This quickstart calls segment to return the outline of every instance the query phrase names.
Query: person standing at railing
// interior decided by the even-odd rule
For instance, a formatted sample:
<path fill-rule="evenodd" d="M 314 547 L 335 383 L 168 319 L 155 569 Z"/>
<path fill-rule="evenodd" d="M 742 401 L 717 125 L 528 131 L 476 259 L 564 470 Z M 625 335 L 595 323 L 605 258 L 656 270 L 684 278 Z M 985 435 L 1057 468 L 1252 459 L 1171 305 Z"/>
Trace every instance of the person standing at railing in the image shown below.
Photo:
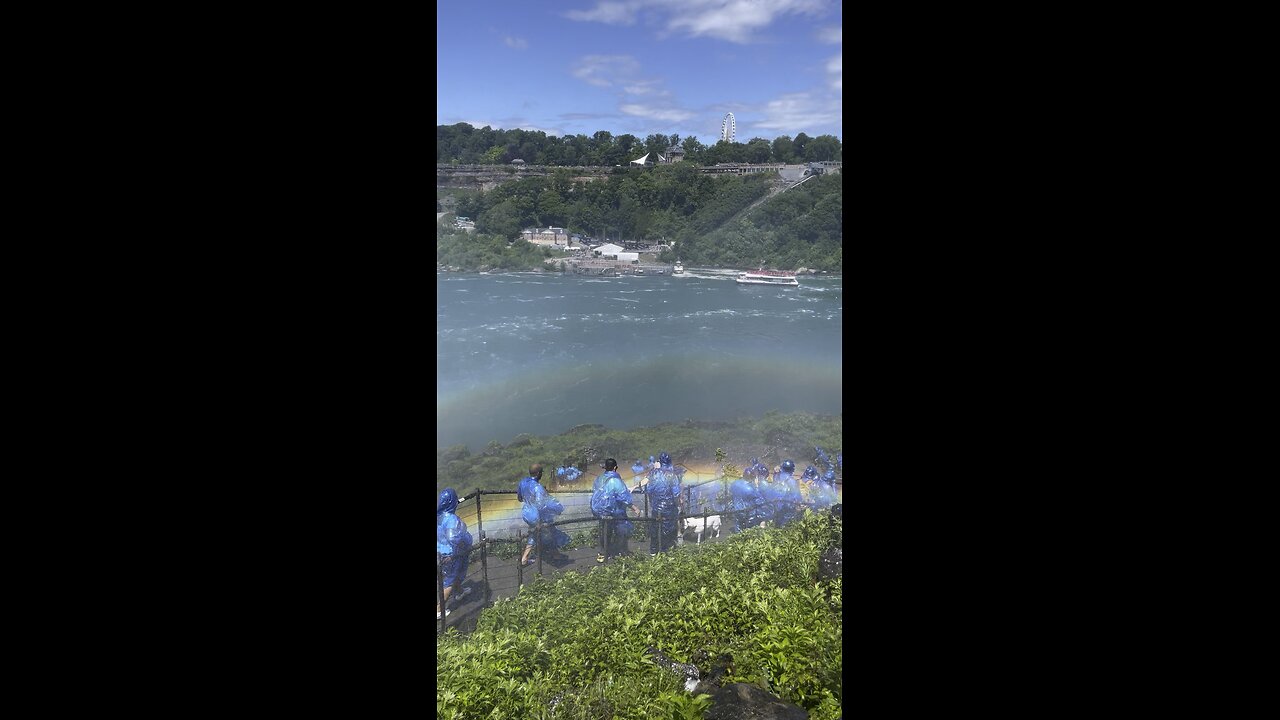
<path fill-rule="evenodd" d="M 605 551 L 597 555 L 597 562 L 604 563 L 607 557 L 613 558 L 628 552 L 627 538 L 633 531 L 633 525 L 627 518 L 628 511 L 639 513 L 633 504 L 631 493 L 616 470 L 618 464 L 614 458 L 607 458 L 601 466 L 605 471 L 594 481 L 591 502 L 592 515 L 604 519 Z"/>
<path fill-rule="evenodd" d="M 521 558 L 521 563 L 527 565 L 535 561 L 530 556 L 537 542 L 536 528 L 539 522 L 544 523 L 554 522 L 556 516 L 562 513 L 564 509 L 562 504 L 548 493 L 541 483 L 543 469 L 541 464 L 535 463 L 530 468 L 529 475 L 521 480 L 517 490 L 517 499 L 523 503 L 521 517 L 530 526 L 530 533 L 525 550 Z M 569 535 L 556 527 L 544 527 L 541 537 L 543 546 L 543 552 L 547 554 L 547 559 L 568 559 L 558 550 L 570 541 Z"/>
<path fill-rule="evenodd" d="M 730 505 L 734 522 L 734 532 L 740 532 L 747 529 L 760 526 L 769 516 L 759 491 L 755 483 L 754 463 L 743 471 L 743 478 L 734 480 L 730 487 Z"/>
<path fill-rule="evenodd" d="M 458 505 L 458 497 L 454 488 L 446 488 L 439 494 L 437 510 L 437 552 L 441 556 L 440 567 L 444 577 L 443 601 L 446 605 L 455 588 L 459 587 L 464 580 L 469 562 L 469 555 L 473 541 L 465 523 L 456 513 Z M 437 621 L 452 612 L 446 607 L 442 610 L 438 597 L 437 610 Z M 458 598 L 458 602 L 469 593 L 472 588 L 465 588 Z"/>
<path fill-rule="evenodd" d="M 774 490 L 777 494 L 777 526 L 782 527 L 799 518 L 801 514 L 804 500 L 800 490 L 798 481 L 794 476 L 795 462 L 787 458 L 782 464 L 779 472 L 774 478 Z"/>
<path fill-rule="evenodd" d="M 659 521 L 650 525 L 655 532 L 650 532 L 650 556 L 656 556 L 660 550 L 675 548 L 681 502 L 681 485 L 682 475 L 675 472 L 669 453 L 663 452 L 659 456 L 657 468 L 650 472 L 646 480 L 641 486 L 650 499 L 651 516 Z"/>
<path fill-rule="evenodd" d="M 821 479 L 815 466 L 809 465 L 801 476 L 801 484 L 807 492 L 809 506 L 814 511 L 820 511 L 830 506 L 833 501 L 830 493 L 828 484 Z"/>

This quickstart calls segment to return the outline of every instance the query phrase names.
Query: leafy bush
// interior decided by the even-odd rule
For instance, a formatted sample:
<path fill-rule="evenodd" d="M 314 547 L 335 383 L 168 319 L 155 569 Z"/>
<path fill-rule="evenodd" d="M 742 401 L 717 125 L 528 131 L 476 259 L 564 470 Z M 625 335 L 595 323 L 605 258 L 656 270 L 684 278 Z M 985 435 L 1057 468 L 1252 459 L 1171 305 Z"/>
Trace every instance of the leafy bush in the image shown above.
<path fill-rule="evenodd" d="M 482 612 L 473 634 L 463 637 L 453 628 L 437 639 L 437 718 L 701 718 L 708 700 L 684 693 L 681 678 L 649 661 L 646 649 L 652 647 L 680 663 L 727 653 L 733 660 L 721 683 L 751 682 L 807 709 L 815 720 L 835 720 L 841 713 L 842 623 L 839 581 L 816 581 L 819 556 L 840 537 L 840 521 L 825 513 L 809 514 L 786 528 L 753 529 L 719 543 L 688 546 L 651 558 L 626 559 L 554 580 L 539 577 L 512 598 Z"/>

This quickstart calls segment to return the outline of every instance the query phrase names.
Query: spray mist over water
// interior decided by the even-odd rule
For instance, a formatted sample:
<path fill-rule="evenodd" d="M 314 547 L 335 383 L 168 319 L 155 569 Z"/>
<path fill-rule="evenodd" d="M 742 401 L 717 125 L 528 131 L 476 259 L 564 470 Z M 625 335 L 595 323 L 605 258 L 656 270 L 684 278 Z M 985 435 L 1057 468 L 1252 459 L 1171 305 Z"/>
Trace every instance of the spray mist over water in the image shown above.
<path fill-rule="evenodd" d="M 581 424 L 597 423 L 621 429 L 686 420 L 724 420 L 776 410 L 839 414 L 841 410 L 841 279 L 805 280 L 801 288 L 745 288 L 724 277 L 586 279 L 573 276 L 539 276 L 537 285 L 501 276 L 448 276 L 437 285 L 437 447 L 463 443 L 474 451 L 494 440 L 506 444 L 518 434 L 556 434 Z"/>

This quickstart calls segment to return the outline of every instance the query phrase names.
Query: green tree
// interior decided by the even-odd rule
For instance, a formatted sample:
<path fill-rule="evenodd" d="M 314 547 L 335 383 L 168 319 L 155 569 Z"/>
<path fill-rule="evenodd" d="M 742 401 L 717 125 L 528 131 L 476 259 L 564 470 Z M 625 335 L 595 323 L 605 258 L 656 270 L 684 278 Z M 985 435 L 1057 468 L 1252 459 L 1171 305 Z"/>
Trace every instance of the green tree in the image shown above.
<path fill-rule="evenodd" d="M 685 161 L 702 164 L 705 147 L 695 136 L 689 136 L 682 141 L 681 146 L 685 151 Z"/>
<path fill-rule="evenodd" d="M 771 155 L 771 147 L 769 141 L 763 138 L 756 138 L 750 140 L 743 151 L 747 162 L 757 164 L 767 163 Z"/>
<path fill-rule="evenodd" d="M 809 142 L 805 150 L 806 157 L 810 162 L 825 161 L 830 161 L 835 159 L 840 150 L 840 143 L 839 139 L 832 135 L 821 135 Z"/>
<path fill-rule="evenodd" d="M 515 201 L 511 199 L 506 199 L 487 210 L 476 219 L 477 232 L 496 235 L 508 240 L 518 238 L 522 227 L 520 219 L 520 214 Z"/>
<path fill-rule="evenodd" d="M 775 162 L 793 164 L 797 162 L 794 144 L 790 136 L 783 135 L 778 137 L 773 141 L 772 148 L 772 157 Z"/>
<path fill-rule="evenodd" d="M 485 152 L 480 161 L 481 164 L 500 164 L 503 160 L 507 152 L 505 147 L 500 145 L 495 145 Z"/>
<path fill-rule="evenodd" d="M 657 155 L 661 154 L 665 157 L 666 148 L 668 147 L 668 137 L 661 134 L 652 134 L 646 137 L 643 150 L 648 153 L 652 153 L 651 159 L 656 160 Z"/>
<path fill-rule="evenodd" d="M 809 161 L 806 152 L 806 148 L 811 140 L 804 132 L 797 134 L 793 142 L 793 145 L 796 156 L 799 161 Z"/>
<path fill-rule="evenodd" d="M 538 196 L 537 207 L 537 220 L 540 225 L 553 225 L 560 226 L 564 225 L 567 219 L 566 208 L 559 194 L 553 189 L 549 187 Z"/>

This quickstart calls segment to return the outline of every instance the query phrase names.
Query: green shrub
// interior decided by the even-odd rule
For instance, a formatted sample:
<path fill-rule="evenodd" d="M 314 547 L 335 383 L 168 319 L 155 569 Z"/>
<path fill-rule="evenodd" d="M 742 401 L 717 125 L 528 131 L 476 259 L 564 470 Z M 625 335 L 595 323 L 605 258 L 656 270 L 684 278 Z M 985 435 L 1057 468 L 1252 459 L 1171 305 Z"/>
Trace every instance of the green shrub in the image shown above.
<path fill-rule="evenodd" d="M 708 700 L 685 694 L 681 678 L 651 662 L 645 650 L 652 646 L 677 662 L 689 662 L 701 650 L 713 658 L 728 652 L 734 660 L 722 683 L 751 682 L 807 709 L 817 720 L 835 720 L 841 711 L 842 623 L 839 581 L 816 581 L 818 558 L 839 536 L 841 523 L 824 514 L 809 514 L 786 528 L 752 529 L 719 543 L 685 546 L 654 558 L 629 558 L 557 579 L 536 578 L 513 598 L 481 612 L 474 634 L 464 637 L 451 629 L 437 640 L 437 716 L 449 718 L 509 717 L 514 718 L 700 718 Z"/>

